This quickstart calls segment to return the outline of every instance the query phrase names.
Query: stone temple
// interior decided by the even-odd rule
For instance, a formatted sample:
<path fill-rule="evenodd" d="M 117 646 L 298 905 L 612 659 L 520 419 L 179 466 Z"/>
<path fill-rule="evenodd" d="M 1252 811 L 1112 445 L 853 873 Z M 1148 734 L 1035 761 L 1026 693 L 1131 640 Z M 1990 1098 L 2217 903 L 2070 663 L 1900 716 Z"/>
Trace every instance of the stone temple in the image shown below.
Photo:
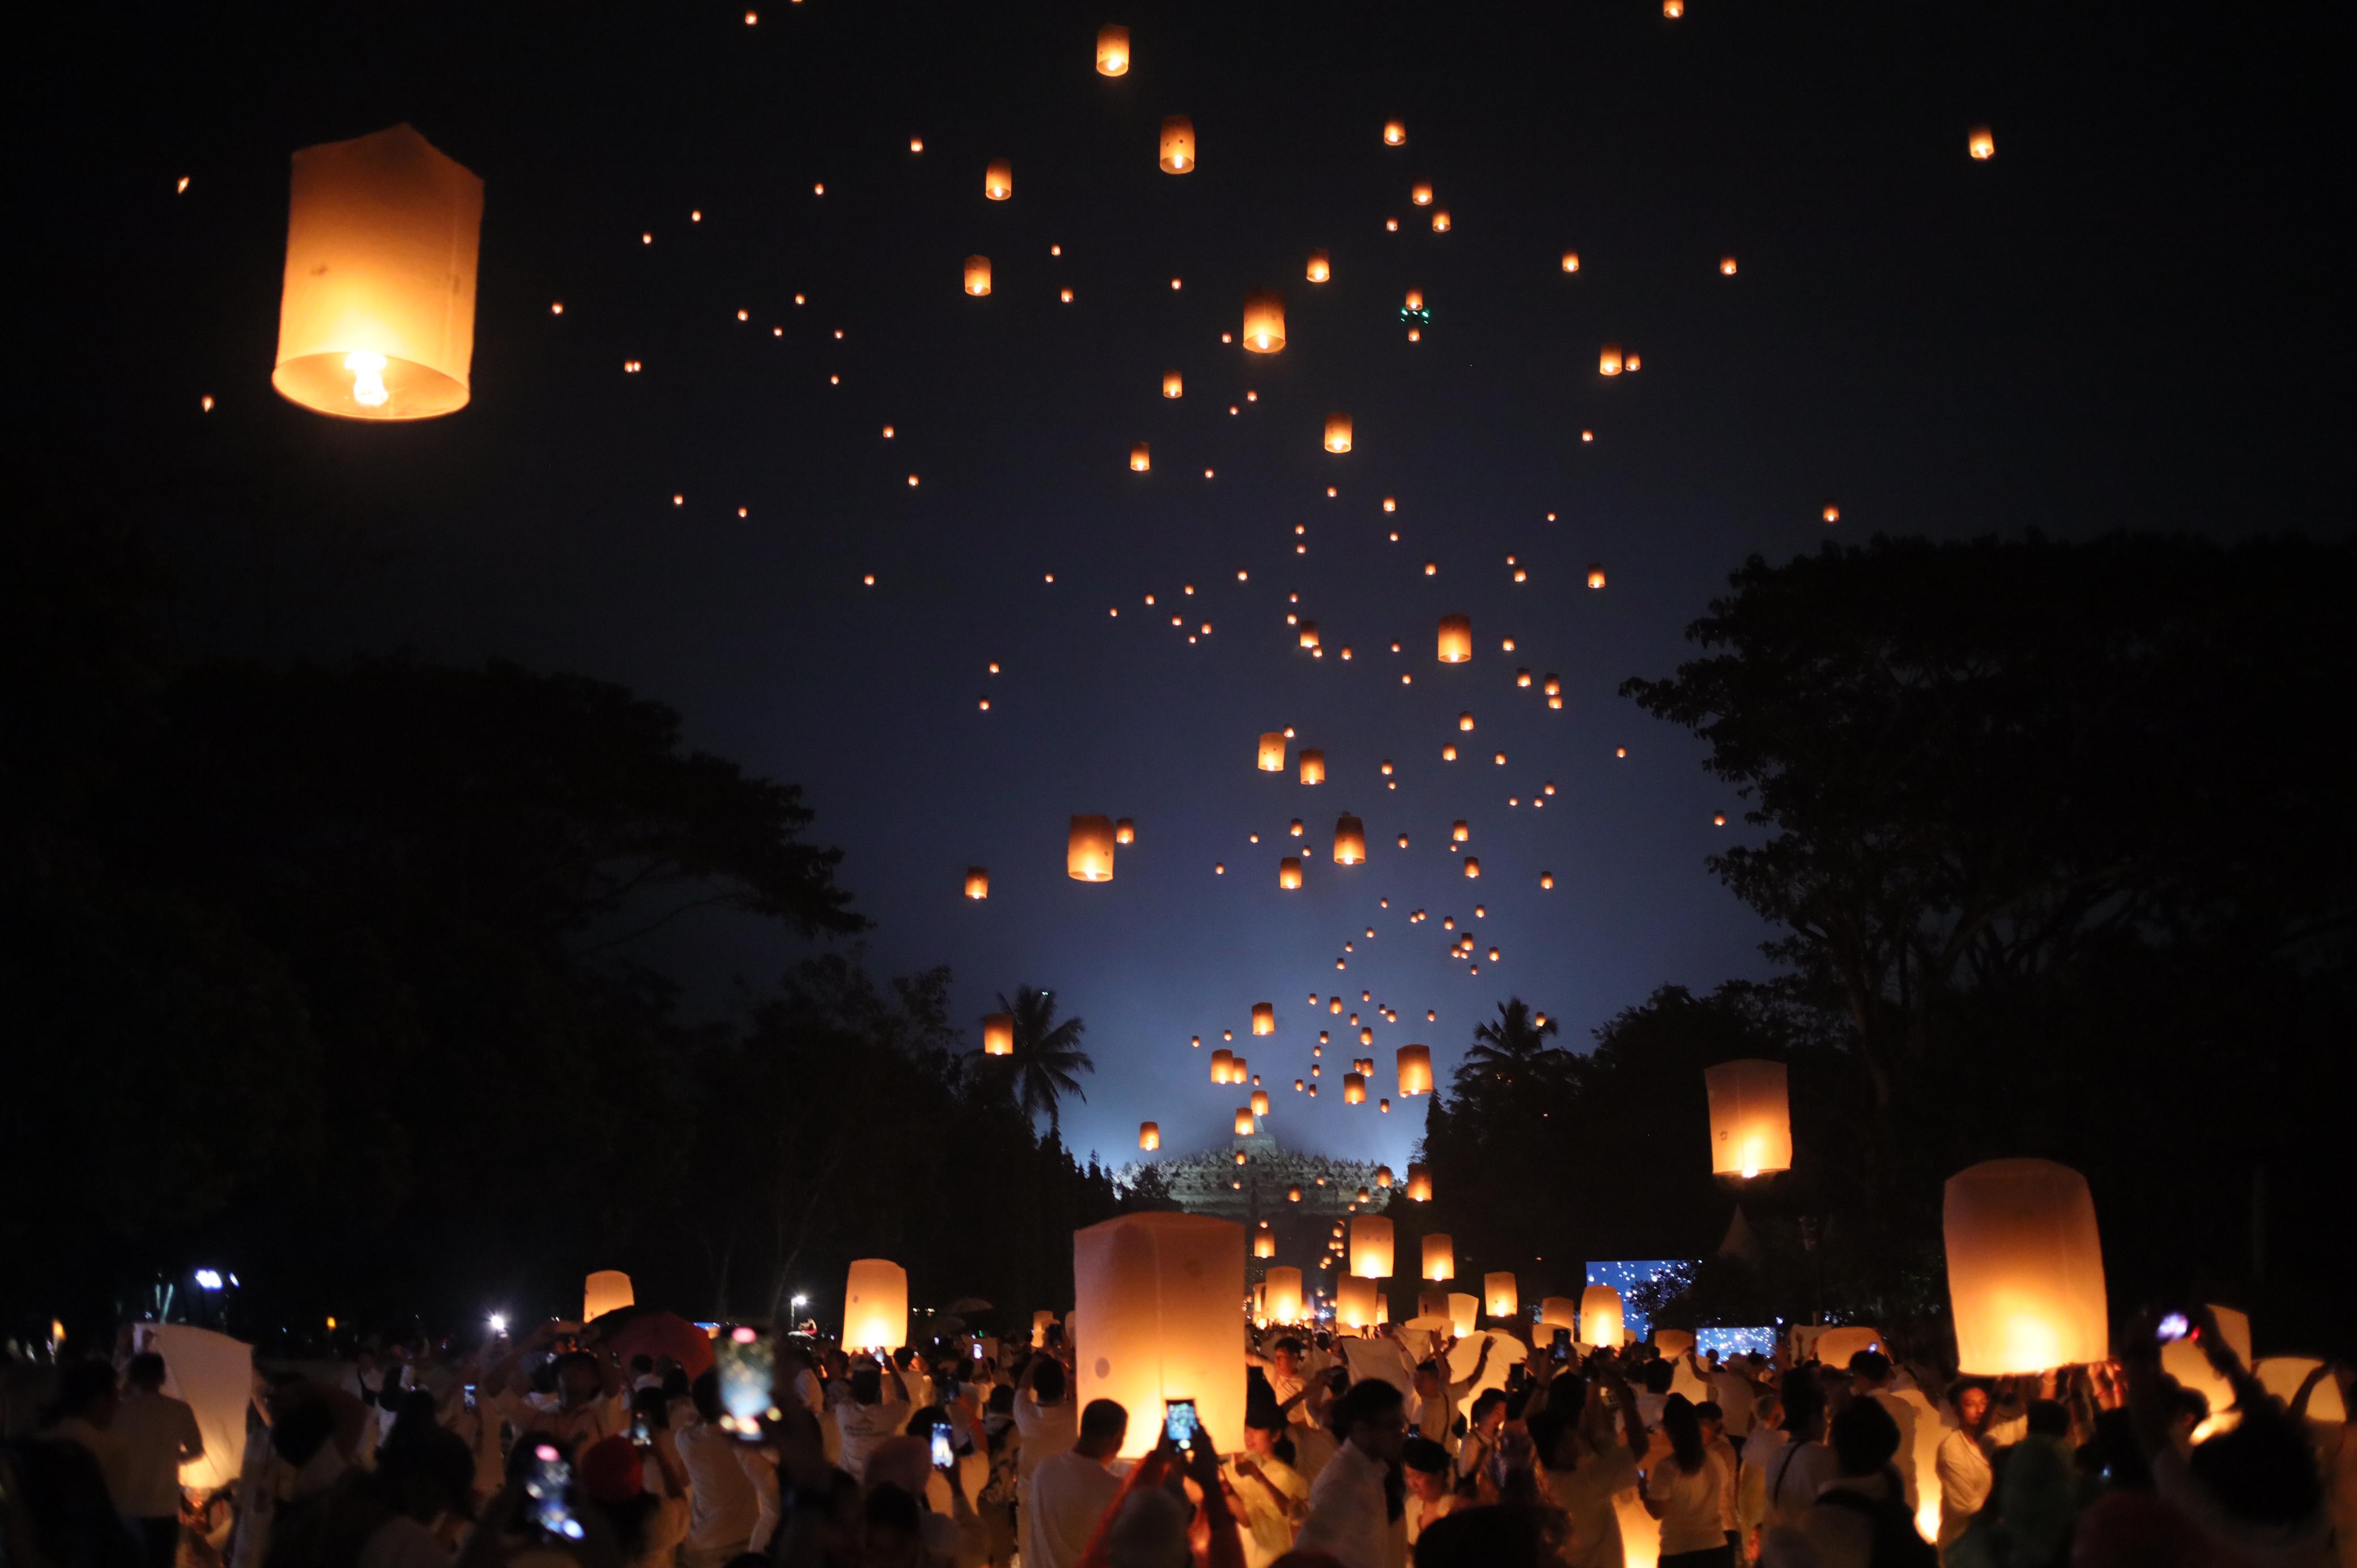
<path fill-rule="evenodd" d="M 1285 1149 L 1264 1129 L 1200 1153 L 1153 1162 L 1183 1210 L 1236 1221 L 1256 1233 L 1265 1219 L 1276 1242 L 1274 1259 L 1247 1258 L 1247 1283 L 1259 1283 L 1271 1262 L 1301 1268 L 1305 1292 L 1321 1290 L 1331 1296 L 1333 1273 L 1326 1266 L 1326 1246 L 1336 1227 L 1361 1214 L 1385 1212 L 1395 1195 L 1405 1201 L 1404 1189 L 1377 1187 L 1377 1165 Z M 1297 1187 L 1302 1195 L 1297 1202 L 1288 1194 Z M 1358 1201 L 1362 1189 L 1370 1201 Z"/>

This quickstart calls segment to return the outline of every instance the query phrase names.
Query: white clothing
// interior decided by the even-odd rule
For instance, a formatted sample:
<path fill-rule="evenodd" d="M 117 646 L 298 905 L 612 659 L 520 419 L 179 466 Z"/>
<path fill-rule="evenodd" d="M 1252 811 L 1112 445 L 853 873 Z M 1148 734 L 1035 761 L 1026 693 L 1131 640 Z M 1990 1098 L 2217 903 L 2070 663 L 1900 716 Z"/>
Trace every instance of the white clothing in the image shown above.
<path fill-rule="evenodd" d="M 866 1462 L 875 1448 L 887 1439 L 901 1433 L 912 1408 L 906 1401 L 888 1397 L 870 1406 L 847 1398 L 834 1408 L 834 1422 L 841 1434 L 839 1466 L 865 1484 Z"/>
<path fill-rule="evenodd" d="M 2172 1447 L 2154 1456 L 2151 1464 L 2155 1490 L 2161 1499 L 2178 1508 L 2210 1541 L 2224 1547 L 2251 1568 L 2327 1568 L 2333 1561 L 2333 1530 L 2330 1508 L 2319 1507 L 2305 1519 L 2282 1525 L 2260 1525 L 2239 1520 L 2225 1512 L 2206 1486 L 2193 1475 L 2185 1457 Z"/>
<path fill-rule="evenodd" d="M 1736 1494 L 1736 1530 L 1746 1541 L 1767 1517 L 1768 1477 L 1781 1449 L 1790 1444 L 1791 1435 L 1779 1427 L 1756 1426 L 1742 1445 Z"/>
<path fill-rule="evenodd" d="M 1710 1377 L 1712 1396 L 1721 1407 L 1727 1435 L 1739 1445 L 1752 1431 L 1758 1396 L 1749 1380 L 1727 1367 L 1720 1367 Z"/>
<path fill-rule="evenodd" d="M 1765 1521 L 1770 1524 L 1793 1524 L 1809 1509 L 1823 1488 L 1838 1476 L 1838 1463 L 1830 1446 L 1819 1441 L 1790 1444 L 1766 1466 L 1767 1488 Z"/>
<path fill-rule="evenodd" d="M 1575 1470 L 1544 1469 L 1540 1473 L 1544 1488 L 1555 1505 L 1567 1514 L 1570 1526 L 1563 1554 L 1566 1568 L 1620 1568 L 1624 1561 L 1623 1540 L 1614 1498 L 1639 1487 L 1640 1479 L 1634 1456 L 1623 1444 L 1614 1442 L 1600 1453 L 1583 1452 Z"/>
<path fill-rule="evenodd" d="M 201 1455 L 203 1444 L 192 1406 L 164 1393 L 135 1390 L 122 1399 L 108 1432 L 123 1447 L 122 1474 L 107 1477 L 117 1509 L 136 1519 L 178 1518 L 182 1506 L 179 1465 Z"/>
<path fill-rule="evenodd" d="M 371 1532 L 358 1553 L 358 1568 L 449 1568 L 452 1559 L 428 1528 L 406 1516 L 395 1515 Z"/>
<path fill-rule="evenodd" d="M 1937 1453 L 1944 1429 L 1941 1412 L 1923 1394 L 1912 1389 L 1876 1391 L 1871 1397 L 1891 1416 L 1901 1439 L 1892 1462 L 1901 1477 L 1905 1502 L 1910 1515 L 1917 1512 L 1923 1482 L 1933 1475 Z"/>
<path fill-rule="evenodd" d="M 1943 1551 L 1963 1536 L 1972 1519 L 1986 1506 L 1994 1486 L 1994 1469 L 1976 1440 L 1961 1429 L 1952 1429 L 1940 1444 L 1937 1454 L 1937 1473 L 1941 1487 L 1941 1520 L 1936 1542 Z"/>
<path fill-rule="evenodd" d="M 1405 1520 L 1388 1520 L 1385 1492 L 1386 1466 L 1352 1442 L 1344 1442 L 1319 1475 L 1310 1492 L 1307 1515 L 1296 1539 L 1297 1549 L 1324 1551 L 1346 1568 L 1396 1568 L 1405 1558 Z"/>
<path fill-rule="evenodd" d="M 1014 1420 L 1021 1439 L 1017 1461 L 1018 1483 L 1027 1486 L 1041 1464 L 1050 1457 L 1071 1451 L 1078 1440 L 1078 1410 L 1069 1396 L 1053 1404 L 1041 1404 L 1029 1391 L 1018 1391 L 1014 1402 Z"/>
<path fill-rule="evenodd" d="M 766 1450 L 700 1421 L 677 1434 L 678 1455 L 689 1486 L 689 1516 L 680 1552 L 683 1568 L 719 1568 L 738 1552 L 764 1551 L 780 1520 L 780 1492 L 775 1462 Z"/>
<path fill-rule="evenodd" d="M 128 1448 L 113 1432 L 98 1428 L 81 1416 L 65 1416 L 38 1434 L 42 1439 L 70 1441 L 84 1448 L 97 1463 L 118 1512 L 126 1512 L 119 1490 L 129 1461 Z"/>
<path fill-rule="evenodd" d="M 1662 1507 L 1660 1551 L 1663 1555 L 1706 1550 L 1726 1545 L 1725 1523 L 1733 1477 L 1719 1455 L 1706 1450 L 1700 1469 L 1689 1475 L 1671 1455 L 1657 1461 L 1647 1475 L 1645 1495 L 1650 1501 Z"/>
<path fill-rule="evenodd" d="M 1447 1493 L 1428 1503 L 1411 1492 L 1405 1499 L 1405 1533 L 1408 1545 L 1412 1549 L 1431 1524 L 1453 1512 L 1458 1499 L 1454 1493 Z"/>
<path fill-rule="evenodd" d="M 1082 1556 L 1101 1520 L 1121 1489 L 1122 1480 L 1100 1461 L 1068 1450 L 1049 1455 L 1035 1467 L 1028 1481 L 1026 1505 L 1022 1510 L 1021 1560 L 1026 1568 L 1074 1568 Z"/>
<path fill-rule="evenodd" d="M 509 1391 L 486 1401 L 479 1400 L 479 1409 L 491 1419 L 504 1422 L 518 1438 L 530 1432 L 549 1434 L 576 1459 L 589 1445 L 609 1435 L 627 1434 L 629 1424 L 627 1411 L 619 1399 L 601 1395 L 568 1411 L 560 1404 L 546 1407 Z"/>
<path fill-rule="evenodd" d="M 1309 1481 L 1290 1466 L 1273 1455 L 1265 1456 L 1232 1455 L 1222 1460 L 1222 1468 L 1235 1498 L 1245 1568 L 1263 1568 L 1292 1548 L 1296 1534 L 1296 1520 L 1311 1489 Z M 1260 1473 L 1256 1477 L 1244 1475 L 1239 1467 L 1239 1460 L 1248 1458 Z"/>

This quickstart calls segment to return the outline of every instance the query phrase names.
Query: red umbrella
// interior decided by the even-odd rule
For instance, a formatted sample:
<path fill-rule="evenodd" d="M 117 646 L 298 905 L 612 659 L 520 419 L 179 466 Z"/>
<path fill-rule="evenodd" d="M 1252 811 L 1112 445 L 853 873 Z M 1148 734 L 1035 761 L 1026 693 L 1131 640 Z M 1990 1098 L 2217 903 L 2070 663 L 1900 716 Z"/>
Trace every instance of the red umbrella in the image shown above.
<path fill-rule="evenodd" d="M 632 1356 L 643 1354 L 659 1360 L 666 1356 L 678 1361 L 692 1380 L 713 1367 L 715 1359 L 710 1339 L 704 1331 L 672 1311 L 632 1307 L 602 1316 L 588 1326 L 597 1333 L 603 1346 L 626 1362 Z"/>

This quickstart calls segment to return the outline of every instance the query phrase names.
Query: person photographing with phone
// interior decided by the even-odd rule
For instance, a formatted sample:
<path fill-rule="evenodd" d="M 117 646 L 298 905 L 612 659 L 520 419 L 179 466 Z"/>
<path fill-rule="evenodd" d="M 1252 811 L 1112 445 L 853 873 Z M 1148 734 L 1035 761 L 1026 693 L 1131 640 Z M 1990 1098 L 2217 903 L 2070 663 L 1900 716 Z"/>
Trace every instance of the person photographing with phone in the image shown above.
<path fill-rule="evenodd" d="M 1120 1403 L 1108 1400 L 1095 1400 L 1081 1412 L 1076 1439 L 1067 1451 L 1042 1458 L 1030 1474 L 1021 1521 L 1021 1560 L 1026 1568 L 1077 1568 L 1100 1522 L 1122 1489 L 1122 1477 L 1112 1467 L 1126 1436 L 1130 1414 Z M 1018 1412 L 1024 1396 L 1017 1393 Z"/>

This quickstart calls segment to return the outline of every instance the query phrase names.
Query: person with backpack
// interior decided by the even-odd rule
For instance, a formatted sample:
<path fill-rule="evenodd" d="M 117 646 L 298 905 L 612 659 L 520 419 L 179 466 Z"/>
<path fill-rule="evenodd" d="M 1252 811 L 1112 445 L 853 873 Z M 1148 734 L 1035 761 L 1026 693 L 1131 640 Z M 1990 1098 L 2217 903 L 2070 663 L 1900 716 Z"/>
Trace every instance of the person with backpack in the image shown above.
<path fill-rule="evenodd" d="M 1829 1435 L 1838 1474 L 1794 1523 L 1775 1525 L 1763 1534 L 1761 1568 L 1938 1568 L 1938 1551 L 1921 1537 L 1905 1500 L 1903 1484 L 1891 1464 L 1900 1445 L 1899 1427 L 1887 1410 L 1872 1399 L 1855 1399 L 1832 1419 Z"/>

